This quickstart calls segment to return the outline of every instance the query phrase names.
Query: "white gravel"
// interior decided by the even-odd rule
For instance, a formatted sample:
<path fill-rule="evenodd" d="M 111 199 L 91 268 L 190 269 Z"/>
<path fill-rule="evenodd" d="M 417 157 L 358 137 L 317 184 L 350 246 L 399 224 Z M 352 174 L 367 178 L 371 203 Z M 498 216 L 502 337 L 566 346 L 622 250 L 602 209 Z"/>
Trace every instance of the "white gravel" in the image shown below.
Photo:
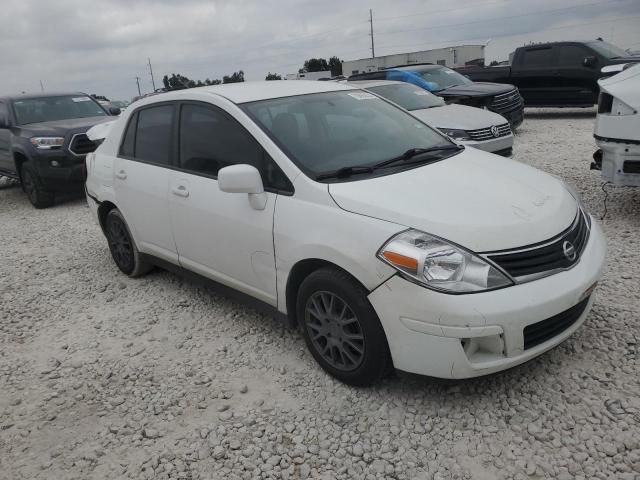
<path fill-rule="evenodd" d="M 106 243 L 82 199 L 73 199 L 46 210 L 34 210 L 17 187 L 0 184 L 0 480 L 43 479 L 181 478 L 186 479 L 322 478 L 327 479 L 393 478 L 400 479 L 640 479 L 640 304 L 640 190 L 611 188 L 604 227 L 610 243 L 608 271 L 598 290 L 595 306 L 585 325 L 567 342 L 533 362 L 488 378 L 450 384 L 403 375 L 389 378 L 376 388 L 354 389 L 334 381 L 315 364 L 298 335 L 272 319 L 159 269 L 138 281 L 120 275 L 110 258 Z M 592 111 L 530 111 L 516 138 L 516 159 L 563 177 L 576 186 L 590 210 L 600 217 L 604 195 L 598 173 L 588 170 L 594 148 Z"/>

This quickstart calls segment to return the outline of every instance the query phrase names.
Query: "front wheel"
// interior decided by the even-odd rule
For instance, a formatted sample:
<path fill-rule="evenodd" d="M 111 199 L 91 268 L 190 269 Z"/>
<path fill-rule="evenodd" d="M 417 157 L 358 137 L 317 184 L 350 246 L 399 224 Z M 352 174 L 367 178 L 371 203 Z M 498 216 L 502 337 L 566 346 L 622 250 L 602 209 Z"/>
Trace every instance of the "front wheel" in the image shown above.
<path fill-rule="evenodd" d="M 135 244 L 124 219 L 120 211 L 115 208 L 109 211 L 105 220 L 105 233 L 113 260 L 122 272 L 131 277 L 141 276 L 151 270 L 152 266 L 141 259 L 141 256 Z"/>
<path fill-rule="evenodd" d="M 21 168 L 21 180 L 23 189 L 27 195 L 29 200 L 35 208 L 41 209 L 52 206 L 55 200 L 53 192 L 46 189 L 37 175 L 31 165 L 24 163 Z"/>
<path fill-rule="evenodd" d="M 345 383 L 356 386 L 368 386 L 381 379 L 390 370 L 391 362 L 386 336 L 375 311 L 369 302 L 364 288 L 348 274 L 335 268 L 324 268 L 314 272 L 306 278 L 300 286 L 297 302 L 297 317 L 302 325 L 302 332 L 306 343 L 313 356 L 325 371 Z"/>

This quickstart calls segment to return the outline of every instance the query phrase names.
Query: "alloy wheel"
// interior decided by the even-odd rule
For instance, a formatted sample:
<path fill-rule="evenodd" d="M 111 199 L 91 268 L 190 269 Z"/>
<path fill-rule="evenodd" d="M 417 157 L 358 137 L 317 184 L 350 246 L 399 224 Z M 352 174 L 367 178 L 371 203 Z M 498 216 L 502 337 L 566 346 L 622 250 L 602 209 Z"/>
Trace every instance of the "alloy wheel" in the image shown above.
<path fill-rule="evenodd" d="M 305 310 L 305 323 L 312 345 L 324 360 L 333 367 L 342 371 L 351 371 L 356 369 L 363 363 L 365 352 L 365 338 L 359 320 L 347 303 L 340 297 L 328 291 L 321 291 L 315 293 L 308 298 Z"/>
<path fill-rule="evenodd" d="M 133 260 L 133 250 L 129 235 L 125 227 L 121 222 L 116 220 L 117 221 L 110 221 L 108 227 L 108 239 L 110 248 L 113 256 L 118 266 L 125 269 L 130 266 Z"/>

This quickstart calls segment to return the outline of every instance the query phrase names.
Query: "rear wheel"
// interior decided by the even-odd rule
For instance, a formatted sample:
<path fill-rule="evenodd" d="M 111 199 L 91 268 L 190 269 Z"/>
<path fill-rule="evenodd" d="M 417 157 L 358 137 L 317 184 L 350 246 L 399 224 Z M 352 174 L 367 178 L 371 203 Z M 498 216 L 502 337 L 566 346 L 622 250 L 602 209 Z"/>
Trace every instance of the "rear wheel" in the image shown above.
<path fill-rule="evenodd" d="M 53 193 L 45 188 L 30 164 L 26 163 L 21 166 L 21 180 L 23 188 L 33 206 L 39 209 L 50 207 L 54 202 L 55 198 Z"/>
<path fill-rule="evenodd" d="M 131 277 L 135 277 L 143 275 L 153 268 L 151 265 L 143 261 L 122 215 L 118 210 L 114 208 L 108 212 L 105 222 L 105 233 L 113 260 L 122 272 Z"/>
<path fill-rule="evenodd" d="M 302 325 L 302 332 L 308 347 L 317 362 L 331 375 L 348 384 L 358 386 L 371 385 L 383 377 L 392 366 L 386 337 L 376 313 L 366 297 L 366 292 L 359 283 L 343 271 L 333 268 L 324 268 L 310 274 L 300 286 L 297 303 L 297 317 Z"/>

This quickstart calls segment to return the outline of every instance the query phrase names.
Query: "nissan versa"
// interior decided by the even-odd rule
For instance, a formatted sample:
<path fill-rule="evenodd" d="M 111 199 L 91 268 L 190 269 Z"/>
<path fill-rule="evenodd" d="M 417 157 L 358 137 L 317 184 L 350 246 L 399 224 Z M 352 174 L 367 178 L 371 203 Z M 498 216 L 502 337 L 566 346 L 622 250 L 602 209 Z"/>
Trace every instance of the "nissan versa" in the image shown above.
<path fill-rule="evenodd" d="M 398 106 L 363 90 L 331 82 L 281 82 L 222 85 L 162 94 L 137 101 L 114 122 L 100 147 L 87 157 L 87 196 L 92 212 L 104 231 L 115 264 L 128 276 L 139 276 L 155 265 L 181 267 L 240 291 L 276 308 L 299 325 L 312 355 L 327 372 L 348 384 L 368 386 L 392 368 L 436 377 L 465 378 L 496 372 L 532 359 L 565 340 L 583 323 L 594 300 L 593 292 L 603 267 L 606 247 L 602 230 L 561 180 L 513 160 L 457 145 Z"/>

